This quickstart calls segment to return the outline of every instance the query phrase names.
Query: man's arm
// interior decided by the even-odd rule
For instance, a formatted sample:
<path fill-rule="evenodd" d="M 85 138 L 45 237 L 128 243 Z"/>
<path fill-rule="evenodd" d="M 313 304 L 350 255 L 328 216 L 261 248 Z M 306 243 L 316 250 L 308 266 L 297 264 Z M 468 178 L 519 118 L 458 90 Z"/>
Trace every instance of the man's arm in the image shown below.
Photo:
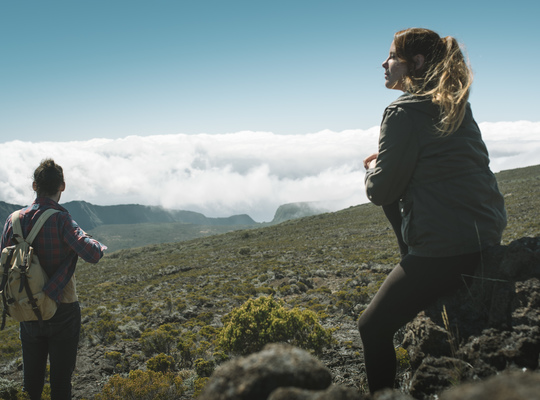
<path fill-rule="evenodd" d="M 82 230 L 74 220 L 68 214 L 64 223 L 63 238 L 66 243 L 84 260 L 91 263 L 97 263 L 103 255 L 103 251 L 106 247 L 102 246 L 98 241 L 92 238 Z"/>

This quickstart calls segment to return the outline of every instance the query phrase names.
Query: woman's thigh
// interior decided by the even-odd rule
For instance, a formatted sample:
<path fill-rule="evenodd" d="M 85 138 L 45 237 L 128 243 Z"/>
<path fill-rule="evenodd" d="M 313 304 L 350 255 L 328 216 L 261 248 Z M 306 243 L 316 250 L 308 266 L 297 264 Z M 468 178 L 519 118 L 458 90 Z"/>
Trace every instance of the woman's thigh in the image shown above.
<path fill-rule="evenodd" d="M 478 264 L 480 257 L 480 253 L 473 253 L 454 257 L 436 258 L 419 257 L 408 255 L 395 267 L 385 280 L 368 307 L 363 313 L 359 322 L 360 326 L 375 327 L 379 333 L 392 334 L 402 326 L 416 316 L 416 314 L 425 308 L 439 297 L 456 289 L 462 282 L 461 274 L 470 274 Z"/>

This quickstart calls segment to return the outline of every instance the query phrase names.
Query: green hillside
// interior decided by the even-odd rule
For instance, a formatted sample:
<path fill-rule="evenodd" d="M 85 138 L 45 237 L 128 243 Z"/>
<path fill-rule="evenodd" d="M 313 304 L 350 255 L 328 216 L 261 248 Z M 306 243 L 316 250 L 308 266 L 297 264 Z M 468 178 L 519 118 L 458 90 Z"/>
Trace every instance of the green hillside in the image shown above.
<path fill-rule="evenodd" d="M 175 242 L 110 252 L 96 265 L 80 262 L 77 271 L 77 286 L 83 310 L 83 333 L 77 375 L 74 380 L 75 397 L 89 399 L 101 389 L 86 382 L 103 382 L 114 374 L 145 367 L 145 362 L 161 351 L 160 340 L 166 342 L 166 346 L 189 385 L 188 395 L 196 389 L 195 359 L 218 363 L 222 356 L 217 355 L 214 340 L 222 325 L 222 317 L 252 297 L 269 294 L 281 299 L 290 307 L 296 306 L 316 312 L 325 326 L 336 328 L 337 346 L 349 351 L 352 359 L 359 360 L 360 346 L 354 332 L 356 319 L 393 265 L 398 261 L 398 250 L 391 230 L 380 208 L 368 203 L 343 210 L 289 221 L 277 225 L 218 234 L 185 241 L 175 231 L 176 225 L 169 224 L 168 238 Z M 501 191 L 506 197 L 509 223 L 504 235 L 504 244 L 524 236 L 540 236 L 540 165 L 497 174 Z M 0 335 L 3 375 L 15 380 L 20 374 L 10 361 L 20 356 L 17 326 L 12 322 Z M 148 237 L 148 233 L 137 233 L 139 225 L 129 225 L 121 235 Z M 94 234 L 110 244 L 116 240 L 103 228 Z M 118 237 L 118 243 L 129 239 Z"/>
<path fill-rule="evenodd" d="M 106 225 L 102 225 L 88 231 L 95 239 L 107 245 L 109 253 L 119 250 L 140 247 L 147 245 L 185 241 L 229 232 L 237 230 L 250 229 L 251 225 L 198 225 L 189 223 L 175 222 L 162 222 L 160 223 L 124 224 Z"/>
<path fill-rule="evenodd" d="M 540 166 L 529 167 L 505 171 L 496 174 L 499 183 L 499 187 L 505 198 L 505 203 L 508 215 L 508 225 L 503 236 L 504 245 L 513 240 L 526 236 L 535 237 L 539 235 L 540 215 Z"/>
<path fill-rule="evenodd" d="M 162 277 L 167 275 L 167 295 L 177 297 L 186 292 L 186 282 L 191 280 L 194 285 L 200 279 L 206 280 L 206 294 L 215 280 L 218 297 L 223 297 L 221 277 L 235 276 L 238 280 L 230 292 L 246 298 L 252 293 L 255 286 L 262 282 L 269 271 L 278 271 L 297 274 L 311 274 L 315 269 L 347 270 L 351 271 L 370 263 L 391 265 L 399 260 L 393 233 L 385 219 L 381 209 L 370 204 L 363 204 L 337 212 L 323 214 L 285 222 L 278 225 L 257 229 L 245 230 L 177 243 L 171 243 L 121 251 L 108 255 L 97 266 L 81 264 L 78 275 L 81 295 L 90 304 L 97 302 L 113 302 L 120 297 L 124 299 L 137 298 L 143 288 L 161 284 Z M 540 208 L 540 165 L 516 170 L 501 172 L 498 176 L 500 190 L 505 196 L 509 220 L 503 239 L 503 245 L 524 236 L 540 236 L 540 220 L 538 216 Z M 99 300 L 89 292 L 87 297 L 84 291 L 99 285 L 105 286 L 126 281 L 141 283 L 137 285 L 122 285 L 122 295 L 111 289 L 105 291 Z M 189 272 L 174 272 L 189 269 Z M 231 305 L 237 303 L 231 299 Z"/>

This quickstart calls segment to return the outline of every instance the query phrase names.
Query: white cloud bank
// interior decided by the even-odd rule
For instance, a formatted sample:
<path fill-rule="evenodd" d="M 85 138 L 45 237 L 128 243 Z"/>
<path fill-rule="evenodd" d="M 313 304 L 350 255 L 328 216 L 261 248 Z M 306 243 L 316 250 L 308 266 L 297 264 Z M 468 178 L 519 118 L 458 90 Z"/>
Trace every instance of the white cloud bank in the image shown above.
<path fill-rule="evenodd" d="M 31 188 L 32 173 L 42 159 L 50 157 L 63 166 L 67 187 L 61 201 L 84 200 L 97 205 L 130 204 L 160 205 L 167 208 L 198 211 L 208 216 L 227 216 L 246 213 L 258 221 L 271 221 L 278 206 L 287 203 L 305 201 L 321 202 L 329 211 L 367 202 L 364 192 L 362 159 L 377 148 L 378 126 L 367 130 L 327 131 L 305 135 L 278 135 L 266 132 L 244 132 L 216 135 L 171 135 L 140 137 L 132 136 L 121 139 L 94 139 L 86 141 L 32 143 L 16 141 L 0 143 L 0 200 L 20 205 L 31 203 L 34 195 Z M 540 164 L 540 122 L 480 123 L 491 157 L 493 171 Z"/>

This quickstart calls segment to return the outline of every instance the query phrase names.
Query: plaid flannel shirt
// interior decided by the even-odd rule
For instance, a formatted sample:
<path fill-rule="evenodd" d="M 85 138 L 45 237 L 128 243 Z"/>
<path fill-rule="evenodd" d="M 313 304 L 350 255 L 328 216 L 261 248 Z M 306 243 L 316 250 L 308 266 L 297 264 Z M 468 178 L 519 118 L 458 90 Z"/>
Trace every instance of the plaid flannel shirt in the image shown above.
<path fill-rule="evenodd" d="M 40 197 L 35 200 L 33 204 L 21 210 L 20 217 L 22 231 L 25 237 L 29 234 L 36 221 L 45 210 L 51 208 L 61 211 L 52 215 L 46 222 L 36 237 L 32 245 L 41 265 L 48 275 L 49 279 L 43 290 L 49 297 L 58 302 L 61 300 L 62 291 L 74 274 L 77 261 L 79 256 L 84 260 L 91 263 L 97 263 L 103 255 L 101 244 L 87 235 L 71 217 L 67 210 L 51 199 Z M 11 215 L 5 223 L 1 243 L 1 249 L 15 244 L 12 239 L 13 233 Z"/>

